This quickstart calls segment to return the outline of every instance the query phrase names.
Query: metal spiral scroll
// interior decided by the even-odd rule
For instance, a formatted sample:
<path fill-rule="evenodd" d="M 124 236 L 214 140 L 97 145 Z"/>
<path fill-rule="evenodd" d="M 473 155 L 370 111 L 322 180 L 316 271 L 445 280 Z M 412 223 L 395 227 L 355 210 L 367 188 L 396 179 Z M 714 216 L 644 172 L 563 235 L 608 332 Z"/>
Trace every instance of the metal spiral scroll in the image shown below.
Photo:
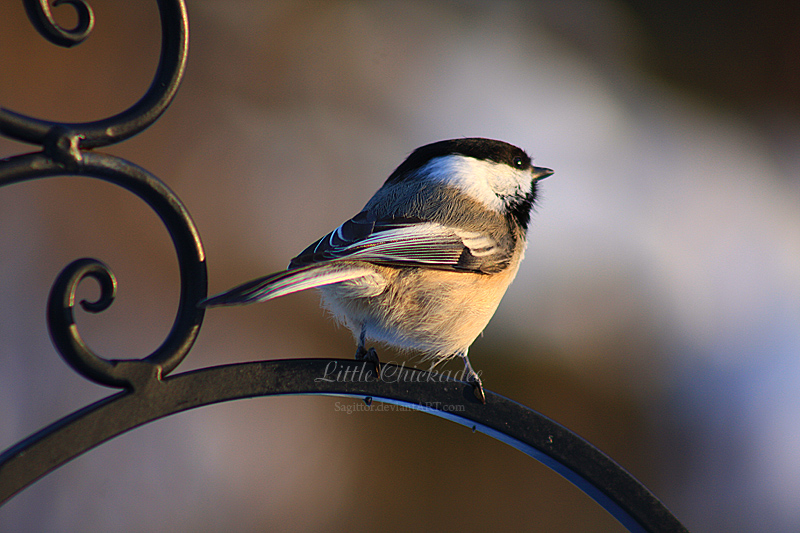
<path fill-rule="evenodd" d="M 67 30 L 58 25 L 53 18 L 48 0 L 38 0 L 38 2 L 29 1 L 24 4 L 29 18 L 40 34 L 53 43 L 65 47 L 70 47 L 81 43 L 88 37 L 94 27 L 94 15 L 90 5 L 82 0 L 55 0 L 52 6 L 58 6 L 62 4 L 71 4 L 78 15 L 78 22 L 75 28 Z"/>
<path fill-rule="evenodd" d="M 78 123 L 60 123 L 28 117 L 0 107 L 0 132 L 18 140 L 43 146 L 48 153 L 67 166 L 73 165 L 75 159 L 80 160 L 80 151 L 115 144 L 131 137 L 151 125 L 167 108 L 176 94 L 185 69 L 188 46 L 188 18 L 183 0 L 158 0 L 162 31 L 160 60 L 152 83 L 143 97 L 128 109 L 114 116 L 92 122 Z M 78 11 L 79 24 L 74 30 L 65 30 L 55 23 L 46 0 L 24 0 L 27 13 L 36 29 L 48 40 L 60 46 L 73 46 L 87 38 L 92 27 L 94 18 L 91 9 L 84 0 L 55 0 L 54 5 L 66 3 L 71 5 Z"/>
<path fill-rule="evenodd" d="M 77 286 L 88 276 L 100 283 L 101 295 L 96 302 L 80 302 L 84 310 L 95 313 L 105 310 L 114 301 L 116 282 L 112 272 L 102 262 L 92 259 L 78 259 L 63 270 L 52 288 L 48 305 L 48 324 L 53 342 L 64 359 L 80 374 L 98 383 L 113 387 L 136 389 L 164 376 L 178 366 L 193 344 L 202 321 L 204 311 L 195 305 L 206 295 L 207 277 L 202 245 L 196 229 L 187 211 L 178 198 L 157 178 L 143 169 L 120 158 L 87 150 L 120 142 L 144 130 L 164 112 L 176 93 L 185 68 L 188 40 L 188 21 L 184 3 L 178 0 L 160 0 L 158 4 L 162 25 L 162 50 L 154 80 L 145 95 L 130 108 L 112 117 L 85 123 L 59 123 L 29 117 L 0 107 L 0 132 L 9 137 L 42 146 L 42 152 L 17 156 L 0 161 L 0 186 L 33 179 L 67 175 L 78 175 L 102 179 L 126 188 L 140 197 L 158 214 L 170 233 L 177 252 L 181 277 L 180 304 L 175 322 L 167 338 L 155 352 L 142 360 L 107 360 L 94 353 L 80 337 L 73 314 Z M 78 13 L 78 24 L 73 30 L 65 30 L 54 21 L 47 0 L 26 0 L 25 6 L 32 23 L 45 38 L 59 46 L 73 46 L 88 38 L 94 23 L 92 8 L 83 0 L 56 0 L 53 5 L 70 4 Z"/>
<path fill-rule="evenodd" d="M 319 359 L 271 360 L 212 367 L 169 376 L 191 349 L 203 320 L 203 310 L 196 306 L 207 292 L 207 273 L 202 245 L 197 230 L 182 202 L 156 177 L 124 159 L 88 150 L 120 142 L 144 130 L 164 112 L 176 93 L 184 71 L 188 41 L 188 22 L 183 0 L 158 0 L 162 29 L 161 57 L 153 82 L 144 96 L 130 108 L 110 118 L 84 123 L 59 123 L 33 118 L 0 108 L 0 134 L 40 146 L 42 151 L 0 160 L 0 186 L 41 178 L 68 175 L 92 177 L 122 186 L 143 199 L 159 216 L 170 233 L 178 258 L 181 280 L 180 305 L 170 333 L 160 347 L 143 359 L 112 360 L 97 356 L 83 341 L 75 324 L 76 288 L 89 277 L 101 286 L 97 300 L 79 302 L 85 311 L 96 313 L 107 309 L 115 299 L 116 281 L 110 269 L 97 259 L 80 259 L 65 267 L 52 287 L 48 304 L 48 323 L 53 343 L 67 363 L 83 376 L 98 383 L 123 390 L 68 415 L 0 453 L 0 504 L 64 463 L 114 437 L 159 418 L 204 405 L 250 397 L 297 394 L 339 396 L 394 403 L 445 418 L 491 436 L 526 453 L 567 478 L 632 531 L 685 531 L 684 527 L 655 496 L 617 464 L 579 436 L 529 408 L 486 390 L 487 405 L 476 402 L 471 385 L 428 372 L 385 365 L 386 369 L 407 373 L 408 380 L 341 380 L 331 378 L 331 365 L 348 375 L 364 374 L 366 363 L 349 360 Z M 69 4 L 79 17 L 75 29 L 64 29 L 54 21 L 48 0 L 24 0 L 29 18 L 40 33 L 52 43 L 70 48 L 90 36 L 95 16 L 86 0 L 55 0 L 52 5 Z M 459 406 L 458 412 L 436 406 Z"/>

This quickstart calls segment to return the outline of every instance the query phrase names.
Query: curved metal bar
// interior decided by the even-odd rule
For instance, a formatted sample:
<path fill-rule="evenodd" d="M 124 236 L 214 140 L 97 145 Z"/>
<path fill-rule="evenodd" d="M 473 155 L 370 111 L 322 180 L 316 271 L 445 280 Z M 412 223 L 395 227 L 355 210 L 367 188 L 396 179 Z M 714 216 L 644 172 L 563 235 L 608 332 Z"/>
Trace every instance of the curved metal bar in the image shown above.
<path fill-rule="evenodd" d="M 0 133 L 24 142 L 42 145 L 57 141 L 61 136 L 52 137 L 53 128 L 59 128 L 65 138 L 76 139 L 78 149 L 89 149 L 117 143 L 137 134 L 153 123 L 167 108 L 176 94 L 185 69 L 188 49 L 188 17 L 183 0 L 158 0 L 162 31 L 162 42 L 160 59 L 153 81 L 145 95 L 130 108 L 114 116 L 97 121 L 81 123 L 58 123 L 29 117 L 0 107 Z M 36 29 L 49 40 L 63 46 L 71 46 L 78 43 L 67 37 L 68 45 L 60 38 L 54 40 L 53 34 L 61 35 L 64 30 L 59 28 L 53 20 L 45 0 L 26 0 L 26 9 Z M 72 4 L 77 10 L 80 18 L 78 27 L 67 34 L 83 29 L 87 37 L 92 25 L 83 20 L 88 16 L 83 12 L 92 13 L 85 0 L 62 0 L 54 5 L 65 2 Z"/>
<path fill-rule="evenodd" d="M 73 315 L 76 286 L 87 277 L 95 278 L 101 285 L 101 295 L 97 302 L 81 302 L 85 310 L 97 313 L 107 308 L 114 299 L 115 283 L 112 272 L 98 260 L 84 259 L 74 262 L 63 271 L 52 288 L 48 306 L 48 321 L 52 339 L 61 354 L 74 369 L 89 379 L 110 387 L 142 388 L 173 370 L 184 358 L 194 343 L 204 316 L 204 310 L 197 307 L 197 303 L 205 297 L 207 292 L 207 273 L 203 248 L 196 228 L 184 205 L 165 184 L 142 168 L 120 158 L 100 153 L 88 152 L 82 154 L 82 162 L 74 172 L 67 172 L 63 166 L 40 153 L 17 156 L 0 161 L 0 186 L 40 178 L 64 175 L 77 175 L 102 179 L 127 189 L 143 199 L 159 216 L 169 231 L 177 253 L 181 280 L 181 291 L 177 316 L 168 337 L 152 354 L 142 360 L 105 360 L 89 349 L 79 335 Z"/>
<path fill-rule="evenodd" d="M 75 28 L 68 30 L 61 27 L 55 20 L 52 14 L 48 0 L 30 0 L 23 2 L 29 18 L 39 33 L 52 43 L 64 47 L 70 47 L 81 43 L 88 37 L 94 26 L 94 14 L 90 5 L 83 0 L 55 0 L 52 6 L 58 6 L 62 4 L 68 4 L 73 6 L 78 16 L 78 22 Z"/>
<path fill-rule="evenodd" d="M 153 382 L 147 389 L 115 394 L 72 414 L 44 429 L 0 455 L 0 503 L 50 471 L 94 447 L 120 434 L 159 418 L 205 405 L 245 398 L 279 395 L 320 395 L 359 398 L 371 405 L 373 400 L 401 405 L 451 420 L 491 436 L 520 450 L 562 475 L 595 500 L 632 532 L 677 532 L 686 530 L 661 502 L 633 477 L 608 457 L 574 433 L 544 416 L 518 403 L 486 390 L 485 406 L 475 399 L 470 385 L 443 375 L 395 365 L 384 365 L 379 381 L 370 363 L 351 360 L 321 359 L 295 359 L 262 361 L 219 366 L 183 373 Z"/>

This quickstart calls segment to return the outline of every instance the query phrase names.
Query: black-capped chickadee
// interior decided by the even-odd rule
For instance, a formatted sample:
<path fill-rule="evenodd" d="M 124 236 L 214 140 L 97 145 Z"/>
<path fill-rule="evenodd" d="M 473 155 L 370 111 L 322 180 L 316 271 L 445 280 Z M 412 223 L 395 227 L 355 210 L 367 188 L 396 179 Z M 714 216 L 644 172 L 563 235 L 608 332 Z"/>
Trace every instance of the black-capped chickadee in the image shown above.
<path fill-rule="evenodd" d="M 364 347 L 369 339 L 405 350 L 419 351 L 434 364 L 457 356 L 463 358 L 467 380 L 473 385 L 476 396 L 485 402 L 481 381 L 468 360 L 468 349 L 488 323 L 518 269 L 526 246 L 526 233 L 539 180 L 553 174 L 553 170 L 534 166 L 526 152 L 505 142 L 481 138 L 463 138 L 437 142 L 418 148 L 393 172 L 360 213 L 314 243 L 292 259 L 287 269 L 249 282 L 200 302 L 206 307 L 260 302 L 313 287 L 320 288 L 323 306 L 352 331 L 357 340 L 356 358 L 374 361 L 379 372 L 376 350 Z"/>

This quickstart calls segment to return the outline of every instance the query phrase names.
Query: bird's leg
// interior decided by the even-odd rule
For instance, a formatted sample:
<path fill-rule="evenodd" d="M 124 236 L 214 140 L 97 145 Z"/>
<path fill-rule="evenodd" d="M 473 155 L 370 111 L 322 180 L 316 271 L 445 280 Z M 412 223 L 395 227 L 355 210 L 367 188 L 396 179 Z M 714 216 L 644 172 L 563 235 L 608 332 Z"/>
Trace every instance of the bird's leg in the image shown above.
<path fill-rule="evenodd" d="M 371 362 L 374 364 L 376 374 L 379 380 L 381 377 L 381 367 L 379 358 L 375 349 L 372 346 L 368 351 L 365 347 L 366 337 L 366 325 L 362 325 L 361 331 L 359 337 L 355 359 Z"/>
<path fill-rule="evenodd" d="M 481 379 L 478 374 L 473 368 L 468 358 L 468 352 L 466 349 L 463 353 L 459 354 L 462 358 L 465 364 L 464 374 L 467 382 L 472 384 L 474 393 L 477 399 L 484 404 L 486 403 L 486 399 Z"/>

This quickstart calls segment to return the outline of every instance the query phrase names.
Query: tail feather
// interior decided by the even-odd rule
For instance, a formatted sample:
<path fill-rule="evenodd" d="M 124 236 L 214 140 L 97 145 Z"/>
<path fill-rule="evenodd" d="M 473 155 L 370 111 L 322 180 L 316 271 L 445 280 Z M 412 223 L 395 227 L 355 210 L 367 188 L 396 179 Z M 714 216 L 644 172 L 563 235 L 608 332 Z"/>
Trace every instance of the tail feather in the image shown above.
<path fill-rule="evenodd" d="M 239 305 L 265 301 L 299 291 L 358 278 L 371 273 L 365 269 L 352 269 L 335 270 L 318 265 L 309 266 L 283 271 L 250 281 L 217 295 L 207 298 L 197 305 L 204 308 L 218 306 Z"/>

